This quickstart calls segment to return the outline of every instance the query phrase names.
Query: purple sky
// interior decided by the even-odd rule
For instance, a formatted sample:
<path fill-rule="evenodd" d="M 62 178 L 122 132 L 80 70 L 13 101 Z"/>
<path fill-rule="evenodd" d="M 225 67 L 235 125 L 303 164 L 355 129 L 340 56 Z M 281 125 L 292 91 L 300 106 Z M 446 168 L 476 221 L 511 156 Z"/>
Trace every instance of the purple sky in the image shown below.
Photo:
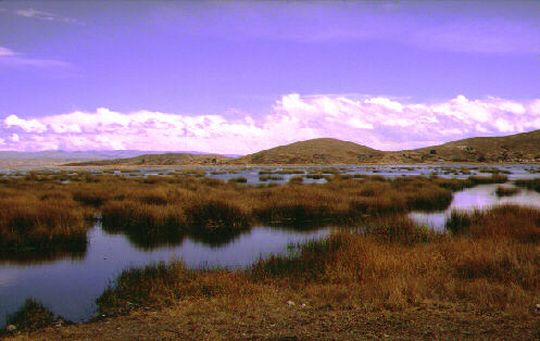
<path fill-rule="evenodd" d="M 446 2 L 246 2 L 115 1 L 110 3 L 94 1 L 20 1 L 0 1 L 0 150 L 80 150 L 103 149 L 188 150 L 229 153 L 246 153 L 298 140 L 320 137 L 336 137 L 383 149 L 405 149 L 473 136 L 495 136 L 540 129 L 540 1 Z"/>

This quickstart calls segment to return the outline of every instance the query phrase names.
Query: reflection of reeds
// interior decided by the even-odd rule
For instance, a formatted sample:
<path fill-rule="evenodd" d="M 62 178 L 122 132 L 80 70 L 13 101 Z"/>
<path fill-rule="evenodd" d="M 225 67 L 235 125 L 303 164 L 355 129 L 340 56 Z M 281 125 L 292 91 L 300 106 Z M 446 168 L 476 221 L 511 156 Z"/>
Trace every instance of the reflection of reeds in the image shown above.
<path fill-rule="evenodd" d="M 71 177 L 71 183 L 60 184 L 45 174 L 36 173 L 24 178 L 11 181 L 0 200 L 5 208 L 0 214 L 0 245 L 19 250 L 44 250 L 53 246 L 70 247 L 80 251 L 86 246 L 86 231 L 89 226 L 85 222 L 86 212 L 102 212 L 104 229 L 110 232 L 124 232 L 141 247 L 148 248 L 182 240 L 186 234 L 216 245 L 229 240 L 256 223 L 280 223 L 291 226 L 300 226 L 332 222 L 341 224 L 364 219 L 365 214 L 370 216 L 416 209 L 442 209 L 448 206 L 452 197 L 447 181 L 417 177 L 389 180 L 377 175 L 360 179 L 337 175 L 331 176 L 327 184 L 308 184 L 298 185 L 298 179 L 282 186 L 240 186 L 213 179 L 187 177 L 182 174 L 133 178 L 105 175 L 98 176 L 81 174 Z M 460 185 L 458 180 L 453 180 L 451 189 Z M 326 173 L 335 169 L 325 169 Z"/>
<path fill-rule="evenodd" d="M 537 179 L 521 180 L 516 180 L 515 185 L 516 183 L 516 186 L 525 188 L 530 189 L 535 191 L 540 192 L 540 178 L 535 178 Z"/>
<path fill-rule="evenodd" d="M 393 306 L 413 306 L 426 301 L 442 304 L 465 304 L 482 309 L 506 310 L 511 314 L 528 313 L 531 302 L 535 302 L 540 290 L 540 261 L 536 246 L 540 239 L 540 210 L 506 206 L 483 212 L 474 212 L 466 215 L 468 227 L 453 235 L 435 234 L 418 228 L 402 215 L 398 214 L 375 218 L 362 225 L 354 232 L 336 232 L 326 239 L 301 245 L 289 255 L 273 256 L 258 262 L 246 271 L 188 271 L 181 263 L 163 264 L 126 271 L 109 287 L 98 301 L 100 312 L 114 315 L 139 306 L 161 306 L 186 297 L 196 297 L 203 300 L 216 296 L 225 296 L 235 299 L 245 296 L 251 301 L 258 301 L 265 295 L 271 295 L 277 291 L 293 289 L 298 295 L 308 297 L 313 305 L 331 304 L 336 306 L 359 302 L 387 308 Z"/>

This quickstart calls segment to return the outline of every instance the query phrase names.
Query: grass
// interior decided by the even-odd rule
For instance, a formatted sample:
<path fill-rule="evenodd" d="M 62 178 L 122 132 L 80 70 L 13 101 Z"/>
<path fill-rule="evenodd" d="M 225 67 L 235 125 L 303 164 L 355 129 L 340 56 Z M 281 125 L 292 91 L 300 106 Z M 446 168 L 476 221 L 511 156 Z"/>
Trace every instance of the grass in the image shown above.
<path fill-rule="evenodd" d="M 240 176 L 242 177 L 234 177 L 229 179 L 228 182 L 231 183 L 247 183 L 247 178 Z"/>
<path fill-rule="evenodd" d="M 525 188 L 533 190 L 537 192 L 540 192 L 540 178 L 535 178 L 537 179 L 521 180 L 516 180 L 515 185 L 519 187 Z"/>
<path fill-rule="evenodd" d="M 289 179 L 289 183 L 292 184 L 299 184 L 303 183 L 304 179 L 302 176 L 293 176 Z"/>
<path fill-rule="evenodd" d="M 515 187 L 508 187 L 498 186 L 495 192 L 498 197 L 513 196 L 519 193 L 520 191 L 520 189 Z"/>
<path fill-rule="evenodd" d="M 135 268 L 123 271 L 120 275 L 103 293 L 96 301 L 99 315 L 115 315 L 125 313 L 134 309 L 165 306 L 186 298 L 209 298 L 234 292 L 240 290 L 247 290 L 243 286 L 247 281 L 238 274 L 218 270 L 208 271 L 200 270 L 196 271 L 187 269 L 181 261 L 173 261 L 167 264 L 159 263 L 141 268 Z"/>
<path fill-rule="evenodd" d="M 533 208 L 508 205 L 499 206 L 487 211 L 475 211 L 469 212 L 457 211 L 453 211 L 445 227 L 455 234 L 462 234 L 475 238 L 510 239 L 525 243 L 535 243 L 540 242 L 540 211 Z"/>
<path fill-rule="evenodd" d="M 494 174 L 491 176 L 471 176 L 467 179 L 471 182 L 471 187 L 476 185 L 483 184 L 485 184 L 504 183 L 508 181 L 508 177 L 504 175 Z"/>
<path fill-rule="evenodd" d="M 29 298 L 24 303 L 17 311 L 12 314 L 8 315 L 6 320 L 7 324 L 16 326 L 17 330 L 34 330 L 53 325 L 59 318 L 54 315 L 50 310 L 37 300 Z"/>
<path fill-rule="evenodd" d="M 484 211 L 452 213 L 446 227 L 452 233 L 438 233 L 416 226 L 406 215 L 410 210 L 447 208 L 453 192 L 480 183 L 504 181 L 501 177 L 463 180 L 417 177 L 407 177 L 390 180 L 380 176 L 345 178 L 336 174 L 324 184 L 245 185 L 179 174 L 148 178 L 125 178 L 105 175 L 97 177 L 73 176 L 70 183 L 60 184 L 56 178 L 42 179 L 42 173 L 26 178 L 8 179 L 0 190 L 0 200 L 7 209 L 0 211 L 2 240 L 7 246 L 16 241 L 21 245 L 45 245 L 56 238 L 86 230 L 85 220 L 92 213 L 101 212 L 104 228 L 111 232 L 124 233 L 140 247 L 149 248 L 181 241 L 186 235 L 215 244 L 223 243 L 254 225 L 275 223 L 299 228 L 308 224 L 329 224 L 343 227 L 326 239 L 292 247 L 290 255 L 270 256 L 243 270 L 189 270 L 180 260 L 127 270 L 112 282 L 97 301 L 99 313 L 107 316 L 122 315 L 134 311 L 156 311 L 195 303 L 211 309 L 191 318 L 203 325 L 207 316 L 219 312 L 225 320 L 235 314 L 230 305 L 218 307 L 216 302 L 248 302 L 256 310 L 260 302 L 286 305 L 289 296 L 318 308 L 304 311 L 301 319 L 308 321 L 323 308 L 338 311 L 385 311 L 414 310 L 427 302 L 441 309 L 446 306 L 471 307 L 479 314 L 505 313 L 505 319 L 519 320 L 530 315 L 540 296 L 540 258 L 537 253 L 540 240 L 540 210 L 513 206 L 503 206 Z M 35 302 L 22 310 L 44 311 Z M 42 313 L 46 321 L 51 314 Z"/>
<path fill-rule="evenodd" d="M 57 189 L 39 188 L 33 187 L 27 188 L 20 188 L 16 189 L 4 188 L 0 196 L 0 241 L 0 255 L 5 255 L 17 253 L 34 252 L 38 250 L 45 250 L 70 251 L 79 252 L 86 249 L 86 232 L 89 227 L 86 210 L 79 205 L 65 192 Z"/>
<path fill-rule="evenodd" d="M 484 311 L 506 311 L 511 317 L 529 313 L 540 294 L 540 259 L 537 251 L 540 233 L 540 210 L 506 206 L 488 211 L 471 213 L 466 228 L 452 235 L 428 233 L 411 225 L 401 216 L 388 217 L 384 220 L 374 221 L 355 230 L 337 232 L 326 239 L 297 246 L 289 255 L 273 256 L 258 262 L 246 270 L 230 271 L 202 271 L 188 270 L 180 263 L 162 264 L 126 271 L 112 284 L 98 301 L 100 312 L 114 315 L 139 306 L 154 305 L 160 307 L 184 300 L 212 300 L 216 297 L 229 297 L 236 301 L 247 295 L 252 302 L 265 301 L 265 296 L 275 292 L 292 290 L 299 296 L 317 306 L 330 304 L 335 307 L 348 307 L 354 302 L 377 309 L 407 309 L 429 301 L 440 306 L 447 304 L 460 304 Z"/>
<path fill-rule="evenodd" d="M 447 180 L 413 177 L 388 180 L 380 176 L 366 177 L 359 179 L 337 174 L 329 177 L 326 184 L 300 184 L 300 178 L 293 178 L 289 184 L 280 185 L 238 186 L 238 180 L 224 182 L 220 180 L 188 176 L 178 172 L 169 175 L 128 178 L 114 175 L 70 174 L 55 175 L 35 173 L 20 179 L 10 179 L 0 198 L 3 209 L 0 213 L 0 245 L 4 251 L 31 252 L 49 249 L 83 251 L 86 246 L 86 231 L 92 225 L 87 219 L 93 214 L 101 213 L 104 229 L 114 233 L 126 233 L 130 239 L 143 248 L 151 248 L 181 241 L 186 235 L 218 245 L 231 239 L 256 224 L 281 224 L 295 226 L 316 223 L 346 224 L 365 220 L 365 216 L 374 216 L 412 210 L 435 210 L 447 208 L 452 199 L 452 190 L 465 186 L 469 183 L 463 180 Z M 340 169 L 323 169 L 324 172 L 336 172 Z M 69 183 L 58 182 L 66 177 L 70 179 Z"/>
<path fill-rule="evenodd" d="M 283 176 L 275 175 L 260 175 L 259 177 L 259 181 L 276 181 L 283 180 L 284 178 Z"/>

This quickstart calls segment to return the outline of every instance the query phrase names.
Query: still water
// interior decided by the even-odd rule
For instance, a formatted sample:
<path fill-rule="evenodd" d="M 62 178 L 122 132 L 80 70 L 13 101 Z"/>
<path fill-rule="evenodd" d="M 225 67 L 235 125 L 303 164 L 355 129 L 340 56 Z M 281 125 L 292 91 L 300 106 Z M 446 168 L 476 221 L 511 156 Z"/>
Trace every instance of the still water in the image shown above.
<path fill-rule="evenodd" d="M 289 246 L 325 237 L 331 232 L 331 228 L 303 231 L 272 227 L 256 227 L 239 235 L 216 241 L 203 240 L 186 237 L 160 244 L 146 245 L 135 238 L 120 234 L 109 234 L 97 223 L 89 232 L 89 242 L 86 250 L 77 254 L 56 254 L 24 259 L 0 259 L 0 326 L 4 326 L 6 316 L 20 307 L 26 298 L 31 297 L 38 299 L 55 313 L 73 321 L 83 321 L 93 316 L 96 308 L 94 302 L 112 280 L 128 267 L 138 267 L 157 262 L 181 259 L 191 268 L 212 267 L 243 268 L 270 254 L 283 254 L 288 252 Z M 498 198 L 495 193 L 497 185 L 482 185 L 455 193 L 451 205 L 447 210 L 436 212 L 411 212 L 410 217 L 416 222 L 441 231 L 451 211 L 455 209 L 464 210 L 480 209 L 507 203 L 540 207 L 540 193 L 523 189 L 515 196 Z M 488 175 L 476 166 L 413 165 L 405 166 L 339 166 L 339 171 L 343 174 L 381 175 L 387 177 L 411 176 L 422 175 L 427 176 L 436 174 L 445 177 L 465 178 L 471 175 Z M 226 180 L 240 176 L 246 177 L 248 183 L 260 183 L 260 171 L 268 171 L 269 167 L 251 167 L 238 170 L 223 167 L 203 169 L 205 176 Z M 539 177 L 540 166 L 514 165 L 497 165 L 498 169 L 506 173 L 510 179 Z M 140 169 L 119 175 L 124 176 L 140 176 L 167 174 L 180 171 L 178 169 Z M 324 172 L 320 167 L 293 167 L 304 171 L 304 175 Z M 299 174 L 280 174 L 284 179 L 270 182 L 282 183 Z M 305 179 L 305 182 L 325 182 L 325 179 Z M 292 167 L 271 168 L 275 173 Z M 7 171 L 5 176 L 20 176 Z M 96 170 L 96 175 L 102 171 Z"/>
<path fill-rule="evenodd" d="M 181 240 L 178 245 L 165 246 L 154 248 L 140 247 L 133 243 L 123 234 L 113 235 L 103 230 L 97 223 L 89 232 L 89 243 L 85 253 L 58 259 L 0 260 L 0 326 L 4 326 L 6 316 L 20 307 L 26 298 L 31 297 L 38 299 L 55 313 L 71 321 L 81 321 L 92 317 L 95 312 L 95 300 L 112 280 L 123 270 L 130 267 L 138 267 L 157 262 L 181 259 L 191 268 L 214 267 L 241 268 L 249 265 L 261 258 L 269 255 L 286 253 L 291 245 L 322 238 L 331 233 L 329 228 L 307 231 L 290 230 L 282 228 L 266 227 L 257 227 L 227 242 L 219 245 L 206 243 L 188 238 Z"/>
<path fill-rule="evenodd" d="M 419 224 L 424 225 L 436 230 L 444 230 L 446 222 L 453 210 L 464 211 L 480 210 L 500 205 L 510 204 L 524 206 L 540 207 L 540 193 L 522 188 L 519 193 L 513 196 L 502 197 L 498 197 L 495 192 L 499 185 L 493 184 L 487 185 L 481 185 L 454 193 L 453 200 L 451 204 L 446 210 L 433 212 L 410 212 L 409 217 Z M 506 184 L 505 187 L 514 187 L 510 184 Z"/>

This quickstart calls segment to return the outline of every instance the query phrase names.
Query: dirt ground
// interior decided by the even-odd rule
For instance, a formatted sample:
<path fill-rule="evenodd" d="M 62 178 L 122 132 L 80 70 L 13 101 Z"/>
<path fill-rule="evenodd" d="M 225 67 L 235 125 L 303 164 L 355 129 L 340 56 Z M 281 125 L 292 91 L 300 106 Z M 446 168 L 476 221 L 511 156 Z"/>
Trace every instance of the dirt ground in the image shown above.
<path fill-rule="evenodd" d="M 532 305 L 529 313 L 516 314 L 500 311 L 479 311 L 471 306 L 427 302 L 404 308 L 392 307 L 371 307 L 356 303 L 335 305 L 312 303 L 293 293 L 276 291 L 253 300 L 247 297 L 233 299 L 225 297 L 179 301 L 176 305 L 159 310 L 138 310 L 126 316 L 107 318 L 89 323 L 49 328 L 28 334 L 12 335 L 13 340 L 154 340 L 158 339 L 253 340 L 319 340 L 323 339 L 340 340 L 381 339 L 433 339 L 540 340 L 540 311 Z"/>

